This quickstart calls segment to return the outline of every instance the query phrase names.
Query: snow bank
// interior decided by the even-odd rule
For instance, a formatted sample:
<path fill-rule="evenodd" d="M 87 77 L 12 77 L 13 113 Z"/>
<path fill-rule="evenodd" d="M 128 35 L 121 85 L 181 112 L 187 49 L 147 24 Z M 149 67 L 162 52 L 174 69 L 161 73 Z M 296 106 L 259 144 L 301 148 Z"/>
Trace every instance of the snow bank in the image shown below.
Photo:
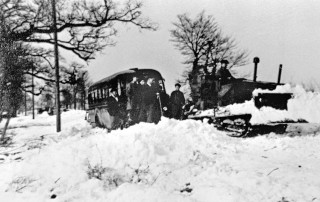
<path fill-rule="evenodd" d="M 6 158 L 0 165 L 0 201 L 114 201 L 118 202 L 137 201 L 157 201 L 161 202 L 192 201 L 285 201 L 320 201 L 320 180 L 318 176 L 320 163 L 319 156 L 320 135 L 289 138 L 290 137 L 267 136 L 248 139 L 230 138 L 210 125 L 202 122 L 192 120 L 180 121 L 163 118 L 158 125 L 145 123 L 141 123 L 124 130 L 117 130 L 110 133 L 103 129 L 96 128 L 92 129 L 84 120 L 84 112 L 78 111 L 69 111 L 62 116 L 62 132 L 58 134 L 53 132 L 55 127 L 40 125 L 49 122 L 53 117 L 38 118 L 32 122 L 28 119 L 20 119 L 19 124 L 25 128 L 13 128 L 8 131 L 13 134 L 13 147 L 0 149 L 0 158 Z M 36 142 L 33 147 L 21 146 L 25 144 L 29 145 L 30 141 Z"/>

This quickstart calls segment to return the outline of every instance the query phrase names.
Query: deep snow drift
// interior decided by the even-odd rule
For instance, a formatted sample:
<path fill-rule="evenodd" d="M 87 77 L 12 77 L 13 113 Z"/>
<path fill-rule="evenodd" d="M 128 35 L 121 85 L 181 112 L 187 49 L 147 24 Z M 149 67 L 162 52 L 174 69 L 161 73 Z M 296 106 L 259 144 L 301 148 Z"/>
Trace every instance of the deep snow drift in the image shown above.
<path fill-rule="evenodd" d="M 13 119 L 10 127 L 9 134 L 12 139 L 12 143 L 6 147 L 0 147 L 0 201 L 85 201 L 117 201 L 143 201 L 147 202 L 154 201 L 172 202 L 181 201 L 224 201 L 283 201 L 320 201 L 320 179 L 319 175 L 320 159 L 320 132 L 293 137 L 272 134 L 245 139 L 228 137 L 222 132 L 216 130 L 212 125 L 192 120 L 178 121 L 164 118 L 158 125 L 142 123 L 123 130 L 117 130 L 110 133 L 103 129 L 93 128 L 84 121 L 84 111 L 70 111 L 62 114 L 62 130 L 60 134 L 55 133 L 55 116 L 39 115 L 34 121 L 29 117 L 20 117 Z M 314 127 L 311 123 L 308 127 Z"/>

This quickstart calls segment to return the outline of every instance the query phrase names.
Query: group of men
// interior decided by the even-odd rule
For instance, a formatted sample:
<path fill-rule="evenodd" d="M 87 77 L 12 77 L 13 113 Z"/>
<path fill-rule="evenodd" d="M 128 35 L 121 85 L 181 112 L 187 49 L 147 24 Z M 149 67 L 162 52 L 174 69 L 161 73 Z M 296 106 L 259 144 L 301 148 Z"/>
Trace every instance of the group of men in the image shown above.
<path fill-rule="evenodd" d="M 182 106 L 185 105 L 185 99 L 183 93 L 179 90 L 181 86 L 178 82 L 175 86 L 175 90 L 170 95 L 166 94 L 162 86 L 158 83 L 152 77 L 145 79 L 140 79 L 136 76 L 134 76 L 131 82 L 126 85 L 125 95 L 118 95 L 118 92 L 116 88 L 111 88 L 110 95 L 107 99 L 107 109 L 109 113 L 114 119 L 112 129 L 114 129 L 125 126 L 127 124 L 132 125 L 139 122 L 158 123 L 160 120 L 162 115 L 172 118 L 181 119 L 182 115 Z"/>
<path fill-rule="evenodd" d="M 133 78 L 131 82 L 127 84 L 125 92 L 120 96 L 119 96 L 116 88 L 111 88 L 110 95 L 107 99 L 107 109 L 109 113 L 114 119 L 112 129 L 123 127 L 127 124 L 131 125 L 140 122 L 144 122 L 155 123 L 159 122 L 161 116 L 161 112 L 160 103 L 159 99 L 161 91 L 159 84 L 155 84 L 155 79 L 151 77 L 146 79 L 141 79 L 139 80 L 137 76 L 133 76 Z"/>
<path fill-rule="evenodd" d="M 199 101 L 200 109 L 213 108 L 217 107 L 219 102 L 218 93 L 220 90 L 222 85 L 224 85 L 230 82 L 230 80 L 236 79 L 231 75 L 231 74 L 227 68 L 228 64 L 228 60 L 223 60 L 220 62 L 216 62 L 209 66 L 204 68 L 204 79 L 202 79 L 202 83 L 200 89 L 200 97 Z"/>
<path fill-rule="evenodd" d="M 180 90 L 181 85 L 179 83 L 175 84 L 175 89 L 170 96 L 166 94 L 161 85 L 152 77 L 146 79 L 133 76 L 132 81 L 128 83 L 125 90 L 125 94 L 118 96 L 117 89 L 112 87 L 110 95 L 107 99 L 109 114 L 114 117 L 114 128 L 118 128 L 121 125 L 128 124 L 130 125 L 141 122 L 157 123 L 160 121 L 161 115 L 176 119 L 183 119 L 184 115 L 183 111 L 191 111 L 194 105 L 191 99 L 186 101 L 183 94 Z M 221 61 L 221 68 L 216 72 L 216 63 L 213 67 L 205 69 L 205 79 L 201 86 L 201 100 L 204 101 L 207 106 L 211 103 L 214 107 L 217 97 L 218 88 L 217 79 L 221 85 L 225 84 L 228 79 L 234 79 L 227 69 L 228 61 Z"/>

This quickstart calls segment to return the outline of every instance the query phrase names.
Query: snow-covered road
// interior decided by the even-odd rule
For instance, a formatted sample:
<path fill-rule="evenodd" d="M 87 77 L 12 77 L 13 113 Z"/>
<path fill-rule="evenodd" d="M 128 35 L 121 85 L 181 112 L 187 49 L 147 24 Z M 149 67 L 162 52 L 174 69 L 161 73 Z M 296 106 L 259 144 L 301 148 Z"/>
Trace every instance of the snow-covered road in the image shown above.
<path fill-rule="evenodd" d="M 319 172 L 320 162 L 320 132 L 315 132 L 313 124 L 304 125 L 304 132 L 299 136 L 291 137 L 273 134 L 243 139 L 229 137 L 208 124 L 192 120 L 180 121 L 168 119 L 163 119 L 158 125 L 142 123 L 124 130 L 119 130 L 108 133 L 104 129 L 92 128 L 84 120 L 84 111 L 70 111 L 62 114 L 62 130 L 60 134 L 55 133 L 55 116 L 40 115 L 34 121 L 29 117 L 19 117 L 12 120 L 9 133 L 12 137 L 12 143 L 6 147 L 0 147 L 0 201 L 135 201 L 175 201 L 255 201 L 291 201 L 320 201 L 320 176 Z"/>

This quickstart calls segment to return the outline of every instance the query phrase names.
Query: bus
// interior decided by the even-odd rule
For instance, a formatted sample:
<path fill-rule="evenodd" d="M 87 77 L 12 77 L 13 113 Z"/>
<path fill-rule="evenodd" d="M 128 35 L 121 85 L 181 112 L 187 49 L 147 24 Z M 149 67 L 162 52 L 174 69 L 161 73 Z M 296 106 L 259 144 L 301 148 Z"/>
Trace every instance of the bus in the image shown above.
<path fill-rule="evenodd" d="M 164 79 L 160 73 L 156 70 L 152 69 L 143 69 L 133 68 L 128 70 L 122 71 L 102 79 L 94 83 L 89 87 L 88 94 L 88 106 L 86 118 L 88 122 L 94 126 L 102 127 L 111 130 L 114 121 L 114 117 L 109 114 L 108 109 L 108 105 L 107 98 L 109 97 L 111 89 L 116 89 L 118 93 L 119 97 L 126 97 L 126 90 L 127 85 L 131 82 L 134 76 L 138 77 L 140 80 L 143 79 L 145 80 L 150 77 L 154 78 L 157 85 L 159 84 L 159 89 L 162 88 L 162 92 L 166 94 Z M 167 104 L 165 100 L 158 99 L 162 110 L 162 108 L 168 109 L 166 107 Z"/>

